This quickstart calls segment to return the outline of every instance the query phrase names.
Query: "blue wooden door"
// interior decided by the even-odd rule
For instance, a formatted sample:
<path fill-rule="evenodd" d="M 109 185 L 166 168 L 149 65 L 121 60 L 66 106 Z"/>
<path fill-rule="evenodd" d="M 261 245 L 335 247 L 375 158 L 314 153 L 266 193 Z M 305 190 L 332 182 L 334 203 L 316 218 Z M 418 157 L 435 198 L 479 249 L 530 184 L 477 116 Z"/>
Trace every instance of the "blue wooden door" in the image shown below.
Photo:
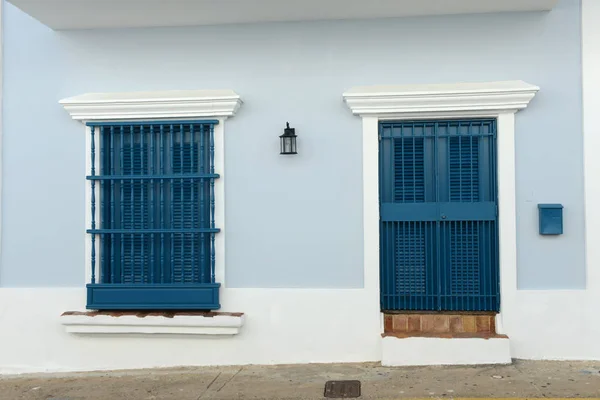
<path fill-rule="evenodd" d="M 499 311 L 499 299 L 496 154 L 496 121 L 487 119 L 470 120 L 450 120 L 386 122 L 380 124 L 380 250 L 381 308 L 385 310 Z"/>

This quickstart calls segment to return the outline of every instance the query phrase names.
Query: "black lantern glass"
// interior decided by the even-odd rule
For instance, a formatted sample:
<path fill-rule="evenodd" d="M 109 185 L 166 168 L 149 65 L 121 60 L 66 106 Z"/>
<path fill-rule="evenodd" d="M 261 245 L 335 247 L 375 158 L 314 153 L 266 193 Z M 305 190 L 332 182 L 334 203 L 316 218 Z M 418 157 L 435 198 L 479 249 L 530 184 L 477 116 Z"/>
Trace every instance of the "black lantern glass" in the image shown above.
<path fill-rule="evenodd" d="M 297 136 L 294 128 L 290 128 L 289 122 L 288 122 L 284 131 L 284 134 L 280 136 L 280 154 L 284 155 L 288 155 L 297 154 L 297 149 L 296 140 Z"/>

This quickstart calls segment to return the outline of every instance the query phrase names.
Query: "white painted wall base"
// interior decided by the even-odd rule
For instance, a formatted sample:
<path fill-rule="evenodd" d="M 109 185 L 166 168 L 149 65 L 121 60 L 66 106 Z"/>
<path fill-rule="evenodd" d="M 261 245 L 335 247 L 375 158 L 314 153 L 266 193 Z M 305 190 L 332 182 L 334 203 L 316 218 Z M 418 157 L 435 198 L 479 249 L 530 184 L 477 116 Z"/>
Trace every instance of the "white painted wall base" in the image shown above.
<path fill-rule="evenodd" d="M 389 366 L 449 365 L 505 364 L 511 363 L 509 339 L 505 338 L 482 339 L 478 338 L 438 338 L 420 337 L 398 338 L 389 336 L 382 338 L 382 365 Z"/>
<path fill-rule="evenodd" d="M 56 372 L 189 366 L 352 362 L 375 361 L 380 360 L 381 328 L 379 305 L 371 289 L 221 289 L 222 312 L 243 312 L 246 320 L 239 334 L 233 336 L 108 334 L 100 335 L 83 335 L 67 333 L 61 322 L 61 314 L 66 311 L 83 311 L 86 299 L 86 288 L 0 288 L 0 373 Z"/>
<path fill-rule="evenodd" d="M 111 334 L 97 335 L 68 334 L 61 323 L 61 313 L 70 310 L 83 310 L 86 298 L 85 288 L 0 288 L 0 373 L 51 372 L 213 365 L 360 362 L 381 361 L 385 342 L 381 337 L 382 328 L 376 286 L 367 289 L 222 289 L 223 312 L 244 312 L 246 319 L 240 333 L 232 336 Z M 510 337 L 510 354 L 513 358 L 542 359 L 600 360 L 600 319 L 596 316 L 600 297 L 589 290 L 576 291 L 514 291 L 509 299 L 504 299 L 504 308 L 501 316 L 502 332 Z M 421 363 L 428 362 L 420 352 Z"/>

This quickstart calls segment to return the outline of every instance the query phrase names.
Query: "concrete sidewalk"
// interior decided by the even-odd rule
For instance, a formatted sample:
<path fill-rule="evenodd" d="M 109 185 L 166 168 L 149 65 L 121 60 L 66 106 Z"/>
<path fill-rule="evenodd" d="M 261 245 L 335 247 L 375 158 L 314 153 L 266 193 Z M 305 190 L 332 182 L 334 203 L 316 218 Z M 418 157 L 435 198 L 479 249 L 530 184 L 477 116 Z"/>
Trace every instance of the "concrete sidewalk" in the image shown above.
<path fill-rule="evenodd" d="M 0 377 L 0 400 L 33 399 L 73 400 L 78 399 L 166 399 L 189 400 L 206 399 L 323 399 L 324 383 L 329 380 L 360 380 L 362 384 L 362 399 L 493 397 L 502 398 L 551 397 L 555 398 L 574 397 L 600 397 L 600 363 L 588 362 L 517 361 L 509 366 L 387 368 L 374 364 L 352 364 L 216 367 L 59 374 L 8 376 Z"/>

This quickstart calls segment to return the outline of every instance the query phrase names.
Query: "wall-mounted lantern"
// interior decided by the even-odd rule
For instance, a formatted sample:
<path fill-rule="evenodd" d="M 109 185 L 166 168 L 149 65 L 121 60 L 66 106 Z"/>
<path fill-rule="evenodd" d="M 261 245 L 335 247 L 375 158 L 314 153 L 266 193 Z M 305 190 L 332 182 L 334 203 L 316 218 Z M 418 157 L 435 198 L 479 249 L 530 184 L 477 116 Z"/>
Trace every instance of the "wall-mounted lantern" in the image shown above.
<path fill-rule="evenodd" d="M 280 154 L 285 155 L 290 155 L 297 154 L 297 147 L 296 140 L 297 136 L 295 133 L 295 128 L 290 128 L 289 122 L 287 122 L 285 130 L 283 135 L 279 136 L 280 138 Z"/>

